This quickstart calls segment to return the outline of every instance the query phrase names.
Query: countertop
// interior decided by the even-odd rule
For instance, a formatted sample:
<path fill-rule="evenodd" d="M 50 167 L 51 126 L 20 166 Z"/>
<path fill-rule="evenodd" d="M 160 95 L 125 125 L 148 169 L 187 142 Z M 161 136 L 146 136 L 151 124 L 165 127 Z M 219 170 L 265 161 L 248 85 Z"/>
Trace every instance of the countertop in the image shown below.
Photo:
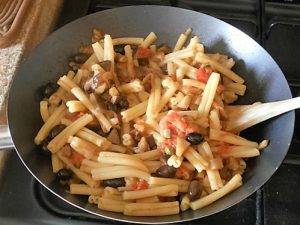
<path fill-rule="evenodd" d="M 13 77 L 13 76 L 17 74 L 18 67 L 22 59 L 52 31 L 62 7 L 63 3 L 63 0 L 32 0 L 28 9 L 27 13 L 26 18 L 19 32 L 19 36 L 15 42 L 10 46 L 6 48 L 0 49 L 0 124 L 3 125 L 7 124 L 6 109 L 6 100 L 9 88 L 10 83 Z M 11 151 L 7 150 L 8 151 L 0 151 L 0 175 L 5 162 L 7 158 Z"/>

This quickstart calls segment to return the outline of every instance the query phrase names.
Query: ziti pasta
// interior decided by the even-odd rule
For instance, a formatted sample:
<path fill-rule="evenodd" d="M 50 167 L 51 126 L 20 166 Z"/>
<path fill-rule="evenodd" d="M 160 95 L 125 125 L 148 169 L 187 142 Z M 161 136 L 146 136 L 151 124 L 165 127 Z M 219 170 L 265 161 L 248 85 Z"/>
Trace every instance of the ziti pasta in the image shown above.
<path fill-rule="evenodd" d="M 70 70 L 66 75 L 62 74 L 57 83 L 60 89 L 54 89 L 51 84 L 52 95 L 49 95 L 49 86 L 46 86 L 48 95 L 40 102 L 40 113 L 44 123 L 35 138 L 35 143 L 51 154 L 52 166 L 60 181 L 69 185 L 70 194 L 88 196 L 87 202 L 97 205 L 100 210 L 124 213 L 131 216 L 156 216 L 177 214 L 190 208 L 196 210 L 211 204 L 242 185 L 242 176 L 246 167 L 246 158 L 258 156 L 262 148 L 267 146 L 268 140 L 260 140 L 260 143 L 241 137 L 238 132 L 232 132 L 242 127 L 248 127 L 256 121 L 262 121 L 261 116 L 257 119 L 251 114 L 242 114 L 264 104 L 259 103 L 247 106 L 230 106 L 238 97 L 244 95 L 246 88 L 243 78 L 231 70 L 235 60 L 220 54 L 207 54 L 198 36 L 191 36 L 192 31 L 189 27 L 184 33 L 180 34 L 175 46 L 161 45 L 156 44 L 157 35 L 151 31 L 147 37 L 113 37 L 103 32 L 100 39 L 90 45 L 93 53 L 80 52 L 72 57 L 72 65 L 76 65 L 77 70 Z M 235 117 L 240 119 L 235 123 Z M 252 118 L 248 123 L 247 118 Z"/>

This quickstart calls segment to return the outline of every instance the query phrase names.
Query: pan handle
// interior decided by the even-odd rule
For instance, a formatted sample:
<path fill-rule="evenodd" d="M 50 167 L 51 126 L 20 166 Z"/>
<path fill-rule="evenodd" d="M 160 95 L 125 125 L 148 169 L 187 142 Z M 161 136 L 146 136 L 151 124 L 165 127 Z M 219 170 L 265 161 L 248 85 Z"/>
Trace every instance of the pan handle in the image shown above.
<path fill-rule="evenodd" d="M 0 125 L 0 150 L 8 149 L 10 148 L 14 148 L 13 142 L 10 135 L 9 129 L 7 125 Z"/>

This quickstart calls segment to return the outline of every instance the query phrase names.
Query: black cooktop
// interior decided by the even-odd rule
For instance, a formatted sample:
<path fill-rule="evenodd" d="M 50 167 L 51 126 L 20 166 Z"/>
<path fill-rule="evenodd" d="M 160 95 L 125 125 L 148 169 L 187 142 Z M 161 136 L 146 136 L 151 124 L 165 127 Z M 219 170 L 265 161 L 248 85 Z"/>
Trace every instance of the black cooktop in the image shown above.
<path fill-rule="evenodd" d="M 300 58 L 300 0 L 229 0 L 225 1 L 221 0 L 113 0 L 66 0 L 57 24 L 56 29 L 71 21 L 88 14 L 107 9 L 126 5 L 147 4 L 167 5 L 195 10 L 217 17 L 237 27 L 249 35 L 262 45 L 274 58 L 279 64 L 287 78 L 294 96 L 300 96 L 300 67 L 298 66 Z M 202 224 L 213 225 L 220 224 L 241 225 L 267 225 L 300 224 L 300 114 L 299 110 L 296 114 L 296 122 L 294 138 L 287 156 L 283 164 L 267 183 L 253 195 L 236 205 L 215 215 L 182 224 Z M 4 169 L 4 175 L 0 180 L 0 225 L 19 224 L 75 224 L 123 224 L 103 219 L 83 212 L 66 204 L 43 188 L 29 173 L 22 165 L 15 152 L 12 151 Z"/>

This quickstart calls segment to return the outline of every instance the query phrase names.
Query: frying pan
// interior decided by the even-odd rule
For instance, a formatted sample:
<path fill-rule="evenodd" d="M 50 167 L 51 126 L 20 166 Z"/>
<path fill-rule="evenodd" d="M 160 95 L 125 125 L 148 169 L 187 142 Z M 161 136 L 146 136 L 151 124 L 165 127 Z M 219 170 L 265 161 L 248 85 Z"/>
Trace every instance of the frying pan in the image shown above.
<path fill-rule="evenodd" d="M 88 199 L 68 194 L 62 186 L 55 180 L 55 176 L 52 172 L 50 159 L 38 153 L 39 151 L 33 140 L 42 124 L 39 112 L 39 101 L 36 93 L 38 88 L 49 81 L 55 81 L 68 70 L 67 63 L 68 56 L 77 52 L 79 46 L 85 43 L 89 43 L 92 28 L 97 27 L 101 28 L 114 37 L 131 36 L 140 36 L 144 37 L 152 30 L 159 36 L 158 43 L 169 43 L 172 47 L 175 43 L 179 34 L 189 27 L 193 27 L 193 33 L 199 35 L 206 48 L 210 52 L 220 52 L 232 57 L 237 61 L 234 70 L 245 78 L 247 87 L 247 93 L 238 103 L 252 103 L 256 101 L 268 102 L 291 98 L 291 93 L 286 80 L 281 70 L 272 58 L 263 48 L 247 35 L 227 23 L 207 15 L 184 9 L 161 6 L 129 6 L 100 12 L 86 16 L 66 25 L 53 33 L 34 50 L 29 57 L 22 62 L 18 72 L 11 84 L 8 101 L 8 124 L 10 133 L 15 149 L 24 165 L 39 182 L 55 195 L 76 207 L 90 213 L 119 221 L 148 224 L 160 224 L 193 220 L 216 213 L 238 203 L 259 189 L 272 175 L 280 165 L 288 150 L 293 133 L 295 116 L 294 112 L 290 112 L 268 121 L 249 130 L 248 137 L 257 141 L 269 138 L 270 143 L 260 156 L 247 162 L 247 169 L 243 177 L 243 186 L 209 206 L 197 211 L 189 210 L 178 215 L 151 218 L 141 217 L 129 217 L 121 214 L 102 211 L 95 206 L 87 204 Z M 4 132 L 8 133 L 8 128 L 1 126 L 2 145 L 10 146 L 10 139 Z"/>

